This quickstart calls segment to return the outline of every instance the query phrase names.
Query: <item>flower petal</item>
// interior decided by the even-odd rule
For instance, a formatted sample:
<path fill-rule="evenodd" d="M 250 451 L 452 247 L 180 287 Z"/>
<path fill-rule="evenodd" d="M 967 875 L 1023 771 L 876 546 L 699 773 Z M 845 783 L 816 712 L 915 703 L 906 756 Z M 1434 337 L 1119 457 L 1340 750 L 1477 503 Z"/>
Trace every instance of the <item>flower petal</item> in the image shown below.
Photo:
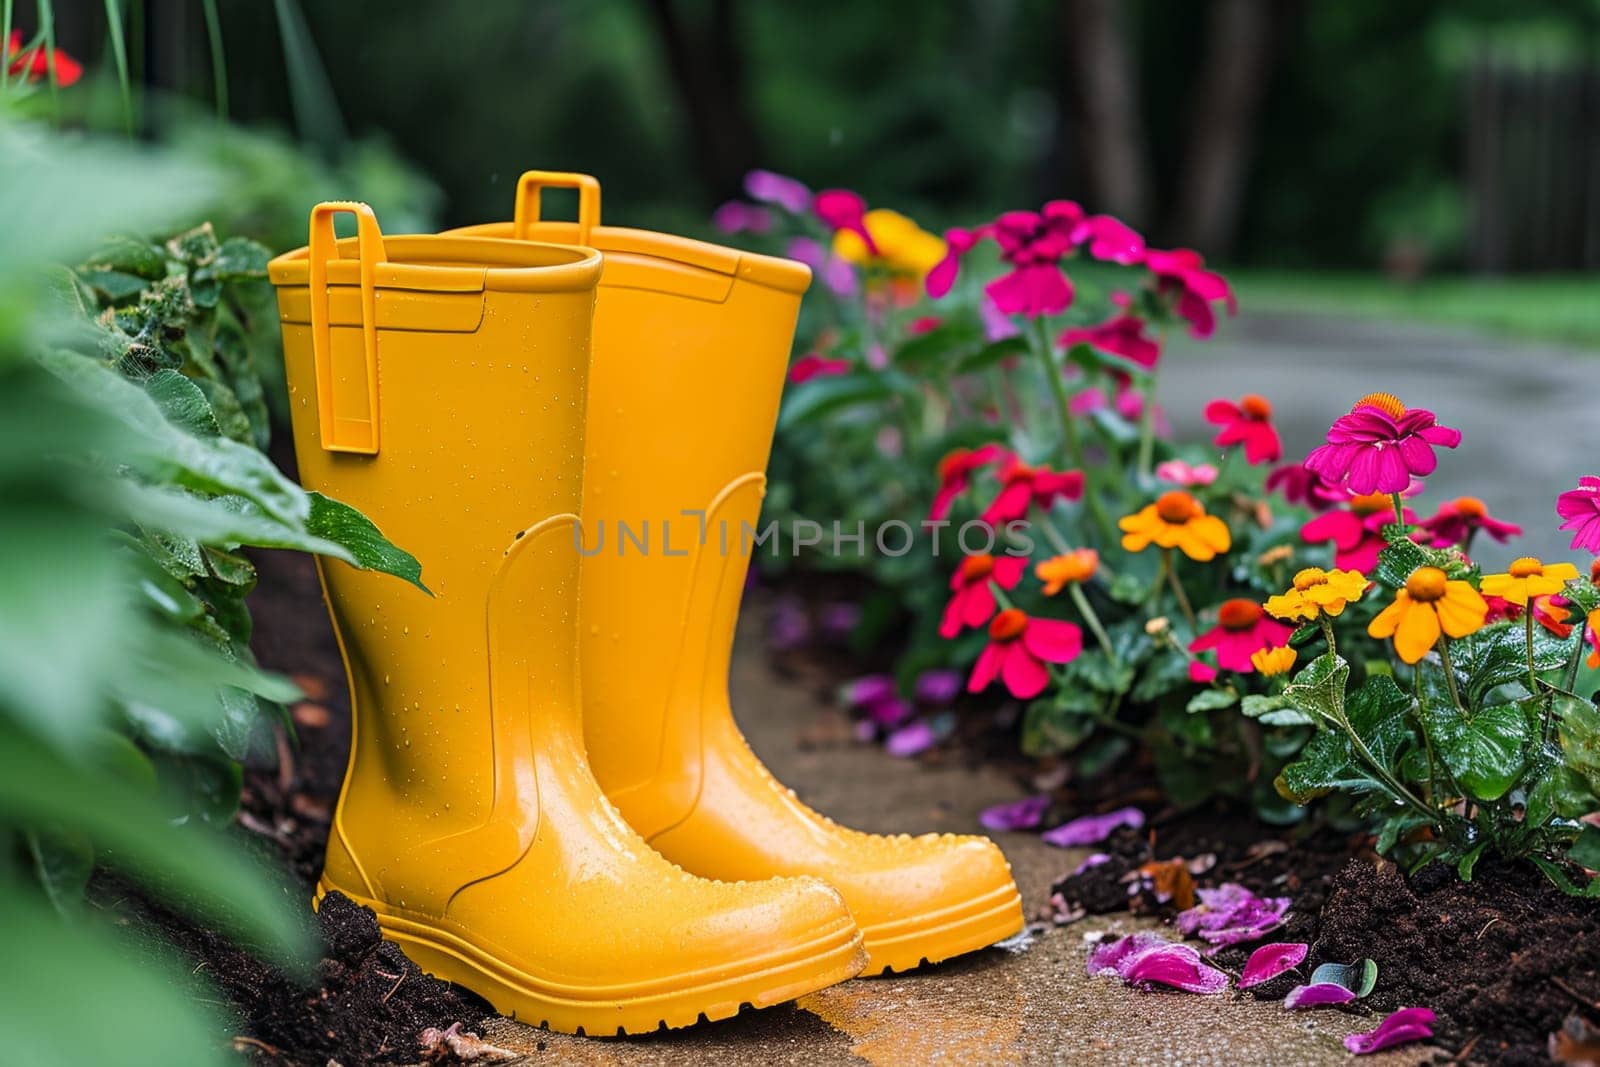
<path fill-rule="evenodd" d="M 1283 1010 L 1298 1010 L 1322 1006 L 1348 1003 L 1356 999 L 1355 993 L 1343 986 L 1333 983 L 1317 983 L 1319 984 L 1295 986 L 1285 998 L 1283 1002 Z"/>
<path fill-rule="evenodd" d="M 1412 1041 L 1427 1040 L 1433 1038 L 1432 1025 L 1436 1019 L 1435 1013 L 1428 1008 L 1401 1008 L 1386 1018 L 1372 1031 L 1348 1035 L 1343 1043 L 1350 1052 L 1359 1055 L 1369 1054 Z"/>
<path fill-rule="evenodd" d="M 1031 699 L 1043 691 L 1049 683 L 1049 674 L 1043 663 L 1037 658 L 1020 642 L 1008 642 L 1002 651 L 1003 659 L 1001 669 L 1002 680 L 1011 694 L 1018 699 Z"/>
<path fill-rule="evenodd" d="M 1243 989 L 1265 982 L 1300 965 L 1305 959 L 1310 948 L 1306 943 L 1272 943 L 1256 949 L 1246 962 L 1237 987 Z"/>
<path fill-rule="evenodd" d="M 1035 617 L 1030 619 L 1021 639 L 1024 646 L 1032 655 L 1047 662 L 1060 664 L 1070 662 L 1078 656 L 1082 649 L 1082 631 L 1077 625 L 1066 621 Z"/>
<path fill-rule="evenodd" d="M 1046 832 L 1042 837 L 1046 843 L 1060 847 L 1080 847 L 1104 842 L 1115 830 L 1125 826 L 1137 829 L 1144 825 L 1145 815 L 1138 809 L 1130 806 L 1106 813 L 1081 816 Z"/>
<path fill-rule="evenodd" d="M 979 821 L 985 828 L 998 831 L 1011 831 L 1037 828 L 1050 802 L 1049 795 L 1038 795 L 1009 803 L 992 806 L 979 813 Z"/>

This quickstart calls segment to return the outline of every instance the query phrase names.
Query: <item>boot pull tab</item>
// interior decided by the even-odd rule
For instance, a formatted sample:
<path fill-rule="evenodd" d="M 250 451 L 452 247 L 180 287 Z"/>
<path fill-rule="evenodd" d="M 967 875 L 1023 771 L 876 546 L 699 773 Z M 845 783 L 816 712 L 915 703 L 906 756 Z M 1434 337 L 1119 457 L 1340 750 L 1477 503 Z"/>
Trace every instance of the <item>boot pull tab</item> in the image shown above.
<path fill-rule="evenodd" d="M 545 188 L 571 188 L 578 190 L 579 196 L 577 244 L 588 246 L 594 229 L 600 226 L 600 186 L 598 180 L 589 175 L 566 172 L 540 171 L 526 171 L 519 179 L 516 193 L 513 234 L 516 239 L 527 240 L 532 226 L 541 220 L 540 193 Z"/>
<path fill-rule="evenodd" d="M 317 204 L 311 211 L 308 255 L 311 325 L 321 443 L 324 450 L 372 455 L 379 451 L 379 407 L 375 276 L 377 265 L 386 261 L 386 252 L 376 216 L 367 204 L 350 201 L 336 201 Z M 332 340 L 328 270 L 330 261 L 339 258 L 333 216 L 348 212 L 356 217 L 363 346 L 363 361 L 340 358 L 336 367 Z"/>

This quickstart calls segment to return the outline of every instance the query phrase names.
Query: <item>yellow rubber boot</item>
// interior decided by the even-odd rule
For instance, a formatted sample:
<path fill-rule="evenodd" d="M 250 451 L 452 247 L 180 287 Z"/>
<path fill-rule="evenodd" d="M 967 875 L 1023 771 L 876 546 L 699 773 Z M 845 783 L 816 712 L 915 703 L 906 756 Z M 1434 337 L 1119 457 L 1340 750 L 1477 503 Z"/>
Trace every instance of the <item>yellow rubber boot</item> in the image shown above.
<path fill-rule="evenodd" d="M 309 247 L 273 260 L 269 273 L 278 290 L 297 455 L 303 482 L 361 508 L 392 540 L 417 554 L 433 594 L 335 561 L 320 572 L 352 689 L 355 737 L 317 898 L 334 888 L 376 911 L 381 928 L 427 972 L 470 987 L 504 1013 L 560 1031 L 610 1035 L 676 1027 L 786 1000 L 855 975 L 864 963 L 860 936 L 839 894 L 815 878 L 724 884 L 689 875 L 647 846 L 605 799 L 585 760 L 577 682 L 578 508 L 590 331 L 600 257 L 591 249 L 439 236 L 383 237 L 365 205 L 338 204 L 314 210 Z M 358 215 L 359 238 L 335 242 L 331 216 L 341 210 Z"/>
<path fill-rule="evenodd" d="M 582 651 L 585 733 L 592 766 L 608 796 L 652 846 L 689 871 L 717 879 L 817 874 L 839 889 L 865 935 L 871 973 L 906 969 L 987 946 L 1020 931 L 1024 916 L 1009 866 L 997 846 L 977 835 L 874 836 L 840 827 L 798 801 L 753 755 L 735 725 L 727 692 L 729 659 L 799 302 L 810 273 L 799 264 L 650 232 L 599 225 L 599 187 L 590 177 L 530 172 L 519 185 L 516 221 L 460 231 L 597 247 L 605 260 L 597 301 L 585 475 Z M 539 221 L 539 189 L 550 184 L 581 189 L 577 224 Z"/>

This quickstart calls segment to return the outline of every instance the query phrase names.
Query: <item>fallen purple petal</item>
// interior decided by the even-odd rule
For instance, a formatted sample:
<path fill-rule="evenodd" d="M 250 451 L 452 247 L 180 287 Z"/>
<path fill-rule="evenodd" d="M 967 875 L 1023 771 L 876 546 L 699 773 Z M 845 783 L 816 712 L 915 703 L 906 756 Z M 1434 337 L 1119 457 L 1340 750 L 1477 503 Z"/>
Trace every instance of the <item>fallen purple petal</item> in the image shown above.
<path fill-rule="evenodd" d="M 768 646 L 777 651 L 787 651 L 803 645 L 810 637 L 810 624 L 807 614 L 795 598 L 785 597 L 778 600 L 771 615 L 767 632 Z"/>
<path fill-rule="evenodd" d="M 1245 989 L 1270 980 L 1296 967 L 1305 960 L 1310 947 L 1304 943 L 1275 943 L 1262 946 L 1254 951 L 1246 962 L 1237 988 Z"/>
<path fill-rule="evenodd" d="M 1099 944 L 1090 954 L 1087 969 L 1091 977 L 1115 976 L 1130 985 L 1145 986 L 1157 984 L 1200 994 L 1215 994 L 1227 989 L 1228 979 L 1224 973 L 1205 964 L 1193 947 L 1170 941 L 1151 933 L 1139 933 Z"/>
<path fill-rule="evenodd" d="M 992 806 L 980 813 L 979 821 L 987 829 L 999 831 L 1010 831 L 1037 828 L 1050 802 L 1049 796 L 1039 795 L 1009 803 Z"/>
<path fill-rule="evenodd" d="M 822 606 L 819 623 L 822 630 L 827 636 L 836 639 L 843 639 L 848 637 L 860 623 L 863 612 L 859 605 L 847 602 L 835 602 Z"/>
<path fill-rule="evenodd" d="M 949 703 L 957 697 L 965 683 L 965 677 L 959 672 L 941 669 L 926 670 L 918 676 L 914 685 L 914 695 L 916 700 L 926 703 L 943 705 Z"/>
<path fill-rule="evenodd" d="M 912 708 L 909 703 L 892 694 L 886 697 L 869 702 L 865 707 L 870 720 L 882 726 L 891 727 L 898 725 L 910 717 L 912 713 Z"/>
<path fill-rule="evenodd" d="M 1113 858 L 1109 854 L 1097 852 L 1089 855 L 1083 859 L 1071 873 L 1073 877 L 1079 875 L 1088 870 L 1108 862 Z"/>
<path fill-rule="evenodd" d="M 1400 1009 L 1386 1018 L 1372 1031 L 1351 1034 L 1344 1038 L 1344 1045 L 1351 1052 L 1358 1055 L 1365 1055 L 1413 1041 L 1428 1040 L 1433 1037 L 1432 1025 L 1437 1018 L 1431 1009 L 1413 1007 Z"/>
<path fill-rule="evenodd" d="M 1103 814 L 1082 816 L 1046 832 L 1042 837 L 1047 843 L 1060 847 L 1080 847 L 1104 842 L 1115 830 L 1125 826 L 1136 829 L 1144 825 L 1145 817 L 1138 808 L 1127 807 Z"/>
<path fill-rule="evenodd" d="M 908 758 L 916 755 L 935 745 L 938 739 L 931 725 L 924 721 L 917 721 L 896 730 L 889 735 L 885 743 L 885 751 L 891 756 L 898 758 Z"/>
<path fill-rule="evenodd" d="M 897 696 L 897 689 L 893 679 L 886 674 L 875 674 L 860 677 L 844 684 L 840 690 L 840 698 L 849 707 L 864 707 L 885 699 Z"/>
<path fill-rule="evenodd" d="M 1280 926 L 1291 904 L 1290 898 L 1262 898 L 1237 883 L 1227 883 L 1218 888 L 1198 890 L 1199 904 L 1177 915 L 1176 926 L 1185 936 L 1198 936 L 1219 948 L 1225 946 L 1258 939 Z"/>
<path fill-rule="evenodd" d="M 1284 999 L 1282 1007 L 1286 1010 L 1295 1010 L 1348 1003 L 1356 999 L 1355 993 L 1343 986 L 1332 983 L 1318 983 L 1320 984 L 1296 986 Z"/>

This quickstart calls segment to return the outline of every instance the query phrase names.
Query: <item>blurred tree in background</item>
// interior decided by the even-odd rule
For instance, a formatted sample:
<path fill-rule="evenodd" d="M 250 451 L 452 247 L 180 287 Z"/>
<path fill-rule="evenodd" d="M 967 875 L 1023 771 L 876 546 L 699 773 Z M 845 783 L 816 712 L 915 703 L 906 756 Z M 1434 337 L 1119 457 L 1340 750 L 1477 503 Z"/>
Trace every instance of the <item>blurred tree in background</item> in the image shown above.
<path fill-rule="evenodd" d="M 516 174 L 532 166 L 593 171 L 603 178 L 614 221 L 695 229 L 753 165 L 794 173 L 815 186 L 846 185 L 944 224 L 1062 194 L 1137 221 L 1160 243 L 1191 243 L 1240 263 L 1329 267 L 1422 262 L 1495 268 L 1600 268 L 1600 155 L 1586 147 L 1600 135 L 1600 2 L 1591 0 L 1234 0 L 1026 0 L 741 2 L 734 0 L 481 0 L 475 4 L 219 0 L 233 117 L 282 123 L 336 155 L 348 136 L 379 133 L 443 186 L 450 224 L 506 217 Z M 209 99 L 213 91 L 205 20 L 195 0 L 133 0 L 133 68 L 146 83 Z M 103 5 L 76 0 L 57 4 L 58 38 L 89 57 L 103 49 Z M 283 26 L 301 25 L 326 71 L 325 94 L 305 92 L 321 78 L 287 78 Z M 1531 225 L 1571 240 L 1513 239 Z M 1557 204 L 1538 218 L 1520 219 L 1520 203 Z"/>

